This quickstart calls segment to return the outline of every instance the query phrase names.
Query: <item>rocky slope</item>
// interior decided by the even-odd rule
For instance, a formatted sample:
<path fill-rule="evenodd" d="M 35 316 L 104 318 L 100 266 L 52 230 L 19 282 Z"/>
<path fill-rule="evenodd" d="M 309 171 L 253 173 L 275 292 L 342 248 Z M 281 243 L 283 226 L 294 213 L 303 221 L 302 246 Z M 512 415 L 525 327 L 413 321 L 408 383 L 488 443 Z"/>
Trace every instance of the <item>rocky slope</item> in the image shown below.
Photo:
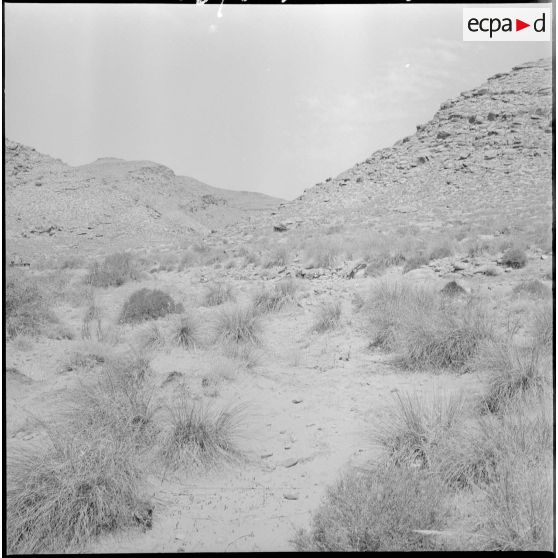
<path fill-rule="evenodd" d="M 244 227 L 244 234 L 258 226 L 271 231 L 271 225 L 283 222 L 290 228 L 314 228 L 327 224 L 363 224 L 372 228 L 389 230 L 390 226 L 413 223 L 430 230 L 446 227 L 449 223 L 503 222 L 509 225 L 540 220 L 550 223 L 552 202 L 552 66 L 550 58 L 515 66 L 510 72 L 493 75 L 485 84 L 443 103 L 430 122 L 418 126 L 415 134 L 377 152 L 336 177 L 309 188 L 297 200 L 282 205 L 276 213 Z"/>
<path fill-rule="evenodd" d="M 240 219 L 277 206 L 281 200 L 257 193 L 230 191 L 214 188 L 192 178 L 177 176 L 167 167 L 148 161 L 128 161 L 112 158 L 104 158 L 87 165 L 73 167 L 21 144 L 5 140 L 6 230 L 8 253 L 31 258 L 46 253 L 52 254 L 69 250 L 76 253 L 152 245 L 194 238 L 224 224 L 234 223 Z"/>

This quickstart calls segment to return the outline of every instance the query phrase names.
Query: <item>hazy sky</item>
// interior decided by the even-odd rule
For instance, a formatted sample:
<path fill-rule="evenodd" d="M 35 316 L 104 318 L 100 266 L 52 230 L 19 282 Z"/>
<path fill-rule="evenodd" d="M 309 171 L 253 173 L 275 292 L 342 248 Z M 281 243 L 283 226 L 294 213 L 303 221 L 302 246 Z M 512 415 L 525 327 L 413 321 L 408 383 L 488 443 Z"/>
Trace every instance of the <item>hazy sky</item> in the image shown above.
<path fill-rule="evenodd" d="M 462 7 L 458 5 L 374 5 L 256 6 L 248 3 L 241 5 L 39 5 L 5 4 L 6 136 L 77 166 L 105 156 L 152 160 L 169 166 L 178 174 L 191 176 L 217 187 L 253 190 L 291 199 L 301 194 L 303 189 L 339 173 L 404 136 L 415 132 L 415 125 L 429 120 L 443 101 L 477 85 L 496 72 L 507 71 L 515 64 L 551 55 L 551 43 L 474 43 L 461 41 Z"/>

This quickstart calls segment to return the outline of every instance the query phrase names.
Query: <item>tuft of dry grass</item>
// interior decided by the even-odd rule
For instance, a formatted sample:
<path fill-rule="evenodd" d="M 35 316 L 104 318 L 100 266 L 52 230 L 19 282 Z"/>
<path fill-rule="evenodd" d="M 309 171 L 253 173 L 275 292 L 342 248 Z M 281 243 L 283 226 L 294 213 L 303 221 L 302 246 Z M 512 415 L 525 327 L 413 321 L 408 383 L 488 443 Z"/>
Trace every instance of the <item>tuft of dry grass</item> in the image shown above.
<path fill-rule="evenodd" d="M 294 543 L 297 551 L 363 551 L 374 552 L 435 550 L 438 546 L 433 538 L 422 535 L 416 530 L 436 530 L 444 527 L 446 514 L 445 496 L 443 488 L 436 478 L 424 471 L 408 468 L 395 467 L 391 464 L 380 464 L 366 471 L 352 471 L 344 476 L 336 485 L 329 489 L 323 503 L 314 515 L 310 531 L 298 531 Z"/>
<path fill-rule="evenodd" d="M 340 324 L 342 311 L 339 301 L 331 302 L 322 303 L 313 324 L 312 331 L 322 333 L 334 329 Z"/>
<path fill-rule="evenodd" d="M 137 524 L 140 510 L 147 505 L 140 497 L 141 473 L 131 444 L 127 440 L 109 438 L 89 432 L 88 435 L 68 438 L 65 432 L 51 433 L 49 446 L 32 450 L 12 449 L 7 468 L 8 483 L 7 498 L 7 549 L 10 554 L 59 553 L 79 551 L 100 534 L 114 531 Z"/>
<path fill-rule="evenodd" d="M 533 321 L 531 328 L 532 334 L 535 340 L 538 340 L 542 347 L 548 349 L 552 349 L 554 336 L 553 309 L 550 304 L 544 304 L 535 309 Z"/>
<path fill-rule="evenodd" d="M 440 368 L 464 369 L 475 354 L 481 342 L 492 337 L 492 326 L 481 306 L 473 300 L 462 301 L 450 299 L 423 287 L 417 287 L 404 283 L 395 283 L 381 282 L 374 287 L 366 306 L 373 335 L 372 345 L 398 353 L 400 364 L 409 369 Z"/>
<path fill-rule="evenodd" d="M 234 301 L 235 299 L 234 293 L 231 285 L 223 283 L 213 283 L 215 284 L 208 285 L 204 299 L 205 306 L 216 306 L 221 305 L 227 302 Z"/>
<path fill-rule="evenodd" d="M 477 356 L 475 366 L 480 371 L 489 373 L 489 388 L 483 402 L 488 411 L 495 413 L 500 412 L 512 401 L 530 391 L 543 392 L 545 388 L 549 386 L 552 376 L 552 365 L 548 355 L 544 354 L 542 345 L 537 341 L 525 346 L 518 346 L 509 339 L 490 342 L 485 344 Z"/>
<path fill-rule="evenodd" d="M 9 339 L 19 335 L 35 336 L 46 330 L 51 325 L 59 322 L 52 310 L 47 294 L 41 287 L 36 279 L 24 271 L 8 269 L 6 273 L 5 294 L 5 308 L 6 330 Z"/>
<path fill-rule="evenodd" d="M 241 453 L 238 447 L 238 440 L 241 429 L 244 410 L 243 406 L 230 407 L 225 409 L 215 409 L 204 402 L 193 400 L 186 395 L 182 393 L 174 404 L 168 406 L 169 420 L 168 428 L 161 445 L 160 456 L 166 467 L 171 470 L 187 469 L 197 465 L 205 467 L 215 465 L 221 460 L 228 460 L 239 457 Z"/>
<path fill-rule="evenodd" d="M 173 327 L 174 332 L 173 335 L 173 340 L 176 345 L 186 349 L 195 349 L 199 341 L 199 325 L 197 320 L 190 314 L 185 314 L 180 317 Z"/>
<path fill-rule="evenodd" d="M 253 295 L 252 303 L 255 309 L 262 314 L 278 311 L 286 304 L 294 300 L 298 286 L 295 280 L 291 279 L 284 279 L 274 284 L 273 289 L 266 289 L 263 287 Z"/>
<path fill-rule="evenodd" d="M 217 316 L 214 329 L 217 340 L 225 344 L 229 343 L 236 344 L 248 343 L 255 344 L 260 344 L 260 331 L 261 329 L 260 316 L 253 305 L 230 304 L 221 309 Z"/>
<path fill-rule="evenodd" d="M 94 287 L 99 287 L 106 288 L 112 286 L 120 286 L 131 280 L 134 281 L 141 279 L 141 270 L 137 260 L 131 253 L 125 252 L 120 253 L 116 253 L 106 256 L 102 263 L 93 262 L 85 279 L 86 283 Z"/>

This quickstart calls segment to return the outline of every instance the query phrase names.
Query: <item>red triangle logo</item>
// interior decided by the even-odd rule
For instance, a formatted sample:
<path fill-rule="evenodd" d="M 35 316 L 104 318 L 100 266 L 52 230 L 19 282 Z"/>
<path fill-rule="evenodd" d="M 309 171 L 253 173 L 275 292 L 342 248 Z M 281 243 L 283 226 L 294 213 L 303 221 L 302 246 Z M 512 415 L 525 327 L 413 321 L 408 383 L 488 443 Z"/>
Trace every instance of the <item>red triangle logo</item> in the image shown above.
<path fill-rule="evenodd" d="M 526 23 L 525 22 L 521 20 L 516 18 L 516 31 L 519 31 L 528 27 L 530 27 L 530 24 Z"/>

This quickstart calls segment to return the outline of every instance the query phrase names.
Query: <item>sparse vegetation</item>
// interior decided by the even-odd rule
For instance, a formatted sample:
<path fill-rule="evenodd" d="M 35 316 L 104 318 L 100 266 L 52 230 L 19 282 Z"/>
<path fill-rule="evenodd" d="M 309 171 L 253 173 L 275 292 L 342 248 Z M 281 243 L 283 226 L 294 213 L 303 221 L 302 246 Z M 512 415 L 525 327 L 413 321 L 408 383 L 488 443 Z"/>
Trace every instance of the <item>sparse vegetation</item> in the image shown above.
<path fill-rule="evenodd" d="M 160 455 L 166 467 L 173 471 L 182 468 L 186 469 L 196 465 L 209 466 L 217 464 L 221 459 L 229 459 L 241 456 L 237 443 L 242 422 L 243 408 L 238 406 L 219 410 L 209 407 L 206 403 L 190 399 L 182 393 L 175 403 L 168 407 L 169 417 L 169 427 L 162 443 Z"/>
<path fill-rule="evenodd" d="M 444 528 L 446 513 L 443 488 L 435 477 L 426 472 L 410 468 L 395 467 L 391 464 L 380 464 L 367 471 L 355 471 L 343 477 L 334 487 L 330 488 L 324 502 L 314 515 L 310 532 L 299 531 L 294 542 L 298 551 L 367 551 L 371 552 L 394 551 L 422 551 L 439 549 L 433 539 L 416 532 Z"/>
<path fill-rule="evenodd" d="M 425 254 L 418 254 L 409 258 L 405 260 L 403 271 L 404 274 L 408 272 L 421 267 L 427 265 L 430 261 L 429 257 Z"/>
<path fill-rule="evenodd" d="M 509 267 L 517 269 L 524 267 L 527 263 L 527 257 L 524 251 L 520 248 L 514 247 L 506 251 L 502 257 L 502 264 Z"/>
<path fill-rule="evenodd" d="M 270 289 L 261 288 L 260 290 L 256 292 L 253 298 L 253 304 L 256 310 L 263 314 L 280 310 L 286 303 L 293 301 L 297 289 L 297 285 L 295 281 L 291 279 L 286 279 L 278 282 Z"/>
<path fill-rule="evenodd" d="M 58 320 L 52 311 L 46 294 L 35 279 L 26 273 L 9 269 L 6 273 L 5 294 L 5 306 L 6 332 L 8 337 L 12 338 L 18 335 L 25 335 L 34 336 L 42 332 L 50 325 L 55 324 Z"/>
<path fill-rule="evenodd" d="M 198 339 L 199 331 L 198 323 L 191 314 L 185 314 L 180 317 L 174 327 L 173 341 L 180 347 L 187 349 L 195 348 L 199 341 Z"/>
<path fill-rule="evenodd" d="M 122 323 L 136 323 L 162 317 L 172 313 L 179 313 L 183 311 L 183 306 L 179 303 L 175 303 L 169 294 L 157 289 L 152 290 L 144 288 L 133 293 L 126 302 L 123 307 L 121 312 L 119 321 Z"/>
<path fill-rule="evenodd" d="M 342 310 L 339 302 L 328 302 L 321 305 L 313 325 L 312 330 L 321 333 L 333 329 L 339 325 L 341 318 L 341 314 Z"/>
<path fill-rule="evenodd" d="M 230 284 L 223 283 L 220 282 L 208 285 L 204 300 L 204 304 L 207 306 L 217 306 L 233 300 L 235 299 L 233 290 Z"/>
<path fill-rule="evenodd" d="M 304 259 L 307 265 L 307 266 L 317 268 L 335 268 L 339 261 L 341 254 L 341 247 L 339 242 L 332 236 L 326 240 L 316 239 L 307 244 L 304 250 Z"/>
<path fill-rule="evenodd" d="M 552 293 L 551 289 L 538 280 L 534 279 L 532 280 L 524 281 L 520 283 L 514 287 L 513 292 L 517 294 L 524 294 L 538 298 L 544 298 L 551 297 Z"/>
<path fill-rule="evenodd" d="M 125 252 L 107 255 L 102 263 L 96 261 L 91 264 L 88 274 L 86 277 L 86 283 L 94 287 L 100 287 L 105 288 L 113 286 L 120 286 L 129 281 L 135 281 L 140 279 L 141 275 L 141 270 L 135 257 L 131 253 Z"/>
<path fill-rule="evenodd" d="M 231 343 L 235 344 L 242 343 L 247 343 L 258 344 L 260 341 L 260 333 L 261 327 L 259 314 L 252 305 L 231 304 L 225 307 L 218 313 L 215 325 L 215 333 L 218 340 L 224 343 Z"/>

